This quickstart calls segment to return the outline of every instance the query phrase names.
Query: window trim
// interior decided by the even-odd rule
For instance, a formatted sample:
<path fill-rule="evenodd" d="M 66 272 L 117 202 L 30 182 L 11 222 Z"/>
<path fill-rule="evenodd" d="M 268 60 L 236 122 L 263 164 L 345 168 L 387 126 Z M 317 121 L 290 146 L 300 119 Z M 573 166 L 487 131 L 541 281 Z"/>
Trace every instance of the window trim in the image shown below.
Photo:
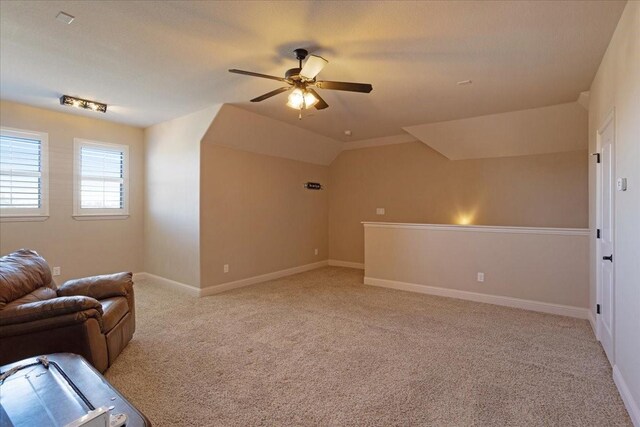
<path fill-rule="evenodd" d="M 0 222 L 37 221 L 44 221 L 49 218 L 49 161 L 48 138 L 48 133 L 39 131 L 34 131 L 22 129 L 5 127 L 0 127 L 0 134 L 22 138 L 27 138 L 38 139 L 40 142 L 40 154 L 41 158 L 40 167 L 41 190 L 40 194 L 41 200 L 41 208 L 0 208 Z"/>
<path fill-rule="evenodd" d="M 80 220 L 89 220 L 93 219 L 98 220 L 125 219 L 129 217 L 129 193 L 130 189 L 129 180 L 129 146 L 124 144 L 117 144 L 91 140 L 80 138 L 74 138 L 74 175 L 73 179 L 74 183 L 73 187 L 73 218 Z M 124 153 L 123 162 L 123 181 L 124 193 L 123 208 L 119 209 L 103 209 L 81 208 L 81 196 L 80 192 L 81 186 L 81 148 L 84 146 L 89 146 L 120 150 Z"/>

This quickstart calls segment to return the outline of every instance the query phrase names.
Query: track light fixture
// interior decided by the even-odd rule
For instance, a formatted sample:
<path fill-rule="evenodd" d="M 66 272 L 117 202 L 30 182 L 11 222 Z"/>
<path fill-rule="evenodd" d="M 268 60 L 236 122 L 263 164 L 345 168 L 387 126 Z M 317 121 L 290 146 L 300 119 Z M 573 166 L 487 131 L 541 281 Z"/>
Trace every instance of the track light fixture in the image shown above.
<path fill-rule="evenodd" d="M 60 97 L 60 104 L 63 105 L 79 108 L 86 109 L 99 112 L 106 113 L 107 109 L 107 104 L 101 103 L 94 101 L 84 99 L 76 98 L 68 95 L 64 95 Z"/>

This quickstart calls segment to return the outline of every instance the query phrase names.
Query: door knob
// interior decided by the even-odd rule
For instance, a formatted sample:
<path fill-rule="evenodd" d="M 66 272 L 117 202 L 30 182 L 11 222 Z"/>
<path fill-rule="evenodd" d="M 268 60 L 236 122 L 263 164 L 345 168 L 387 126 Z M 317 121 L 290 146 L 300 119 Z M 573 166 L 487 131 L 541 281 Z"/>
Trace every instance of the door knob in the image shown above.
<path fill-rule="evenodd" d="M 610 256 L 603 256 L 602 258 L 603 260 L 607 260 L 611 262 L 613 261 L 613 255 L 608 255 Z"/>

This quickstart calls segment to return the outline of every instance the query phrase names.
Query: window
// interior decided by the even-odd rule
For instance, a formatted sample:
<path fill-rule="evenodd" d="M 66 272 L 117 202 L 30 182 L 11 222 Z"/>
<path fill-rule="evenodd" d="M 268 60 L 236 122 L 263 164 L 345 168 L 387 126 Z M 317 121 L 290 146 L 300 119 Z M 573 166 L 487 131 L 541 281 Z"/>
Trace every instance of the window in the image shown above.
<path fill-rule="evenodd" d="M 117 216 L 124 217 L 128 216 L 128 146 L 76 139 L 74 143 L 75 161 L 74 210 L 74 217 L 93 217 L 97 218 L 108 216 L 113 217 Z"/>
<path fill-rule="evenodd" d="M 15 129 L 0 128 L 0 217 L 4 220 L 41 220 L 46 219 L 48 212 L 48 204 L 47 145 L 48 137 L 46 133 L 27 131 Z"/>

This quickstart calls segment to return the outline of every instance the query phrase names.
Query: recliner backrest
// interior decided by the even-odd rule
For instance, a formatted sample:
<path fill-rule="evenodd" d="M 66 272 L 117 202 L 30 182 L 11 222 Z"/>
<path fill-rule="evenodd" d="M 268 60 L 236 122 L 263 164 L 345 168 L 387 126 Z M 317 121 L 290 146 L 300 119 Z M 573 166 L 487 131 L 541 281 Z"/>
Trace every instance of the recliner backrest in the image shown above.
<path fill-rule="evenodd" d="M 21 249 L 17 251 L 0 258 L 0 311 L 9 303 L 28 294 L 41 287 L 56 288 L 53 283 L 50 269 L 46 261 L 37 252 L 26 249 Z"/>

